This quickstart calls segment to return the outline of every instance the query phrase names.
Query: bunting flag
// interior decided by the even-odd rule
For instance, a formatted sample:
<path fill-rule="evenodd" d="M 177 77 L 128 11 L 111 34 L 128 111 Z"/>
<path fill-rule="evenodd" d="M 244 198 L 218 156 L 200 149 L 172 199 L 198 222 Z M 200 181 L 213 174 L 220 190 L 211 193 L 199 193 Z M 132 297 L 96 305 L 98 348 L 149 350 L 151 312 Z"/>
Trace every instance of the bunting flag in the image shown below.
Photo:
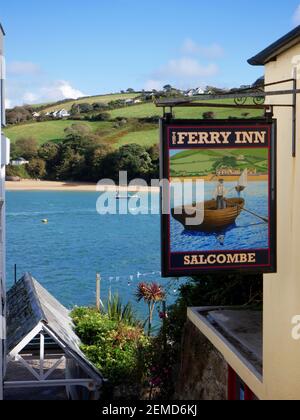
<path fill-rule="evenodd" d="M 123 282 L 126 283 L 128 287 L 136 287 L 139 282 L 145 281 L 151 282 L 149 281 L 163 282 L 163 286 L 166 292 L 167 293 L 176 295 L 178 292 L 178 288 L 174 283 L 174 279 L 169 281 L 169 283 L 167 279 L 162 279 L 161 276 L 162 273 L 159 271 L 155 271 L 142 273 L 138 271 L 136 274 L 118 275 L 114 276 L 110 275 L 101 275 L 101 281 L 110 283 L 109 284 L 110 291 L 113 285 L 114 284 Z"/>

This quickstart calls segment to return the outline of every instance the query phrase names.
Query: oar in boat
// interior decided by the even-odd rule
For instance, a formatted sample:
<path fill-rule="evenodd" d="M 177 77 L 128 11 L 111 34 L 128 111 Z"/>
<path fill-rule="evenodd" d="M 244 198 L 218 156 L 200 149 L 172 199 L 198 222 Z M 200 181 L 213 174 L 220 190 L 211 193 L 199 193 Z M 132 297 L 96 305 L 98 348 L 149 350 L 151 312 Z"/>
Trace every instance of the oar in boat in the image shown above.
<path fill-rule="evenodd" d="M 251 214 L 252 215 L 253 215 L 263 221 L 263 222 L 268 224 L 269 223 L 269 219 L 261 216 L 247 209 L 243 208 L 242 209 L 242 210 Z"/>
<path fill-rule="evenodd" d="M 263 222 L 268 224 L 269 222 L 268 218 L 266 218 L 255 213 L 254 212 L 247 209 L 242 206 L 241 206 L 237 204 L 236 207 L 240 208 L 241 210 L 246 212 L 258 218 L 263 221 Z M 227 202 L 229 202 L 226 199 L 224 200 Z"/>

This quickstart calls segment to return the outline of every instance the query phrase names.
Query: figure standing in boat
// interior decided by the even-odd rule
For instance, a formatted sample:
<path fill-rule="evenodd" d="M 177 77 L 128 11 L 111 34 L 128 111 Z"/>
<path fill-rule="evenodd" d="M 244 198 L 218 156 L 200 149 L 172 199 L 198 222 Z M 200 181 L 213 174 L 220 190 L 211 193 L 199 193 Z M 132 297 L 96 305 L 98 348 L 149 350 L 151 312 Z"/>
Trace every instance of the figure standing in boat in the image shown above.
<path fill-rule="evenodd" d="M 215 196 L 217 203 L 217 210 L 221 210 L 226 209 L 227 206 L 226 201 L 226 197 L 227 191 L 225 188 L 224 183 L 224 179 L 220 179 L 218 183 L 217 187 L 215 191 Z"/>
<path fill-rule="evenodd" d="M 187 221 L 195 208 L 196 202 L 190 205 L 172 209 L 172 216 L 185 227 L 186 230 L 208 232 L 219 232 L 229 227 L 235 223 L 237 219 L 243 211 L 247 211 L 245 208 L 245 199 L 241 197 L 241 192 L 244 191 L 247 186 L 248 171 L 244 170 L 236 186 L 229 190 L 226 189 L 224 183 L 224 179 L 219 179 L 215 192 L 214 199 L 203 202 L 204 212 L 203 222 L 198 225 L 188 225 Z M 225 198 L 235 189 L 238 194 L 238 198 Z"/>

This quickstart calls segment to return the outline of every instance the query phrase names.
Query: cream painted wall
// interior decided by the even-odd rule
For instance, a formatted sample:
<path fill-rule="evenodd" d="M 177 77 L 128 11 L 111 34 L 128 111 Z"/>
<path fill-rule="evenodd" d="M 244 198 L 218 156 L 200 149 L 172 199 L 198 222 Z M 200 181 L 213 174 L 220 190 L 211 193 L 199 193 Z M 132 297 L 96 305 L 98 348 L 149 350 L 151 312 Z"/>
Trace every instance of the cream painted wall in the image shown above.
<path fill-rule="evenodd" d="M 264 373 L 263 377 L 264 387 L 263 398 L 274 400 L 300 400 L 300 341 L 295 341 L 292 337 L 292 318 L 296 315 L 300 315 L 300 95 L 298 95 L 297 108 L 297 143 L 298 151 L 296 159 L 292 157 L 292 109 L 274 107 L 274 116 L 277 120 L 277 169 L 278 219 L 277 223 L 278 237 L 278 274 L 264 275 Z M 268 63 L 265 68 L 266 84 L 291 77 L 296 63 L 295 58 L 299 54 L 299 69 L 298 74 L 300 78 L 300 44 L 277 57 L 277 61 Z M 268 103 L 291 103 L 292 97 L 275 96 L 277 97 L 269 97 Z M 273 87 L 269 89 L 287 89 L 291 88 L 291 83 Z M 298 79 L 298 88 L 300 88 L 300 83 Z"/>

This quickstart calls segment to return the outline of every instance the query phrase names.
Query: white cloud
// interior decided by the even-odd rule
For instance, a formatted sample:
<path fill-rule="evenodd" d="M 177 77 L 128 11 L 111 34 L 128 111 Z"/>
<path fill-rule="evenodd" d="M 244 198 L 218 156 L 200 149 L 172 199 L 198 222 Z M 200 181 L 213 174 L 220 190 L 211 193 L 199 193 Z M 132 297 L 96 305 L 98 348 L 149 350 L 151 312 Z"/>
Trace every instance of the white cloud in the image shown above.
<path fill-rule="evenodd" d="M 219 72 L 219 66 L 211 60 L 200 61 L 199 57 L 191 57 L 191 55 L 200 54 L 208 56 L 220 56 L 222 49 L 215 44 L 210 47 L 202 47 L 197 44 L 191 39 L 186 39 L 184 46 L 185 55 L 176 59 L 172 59 L 152 73 L 145 84 L 145 89 L 149 90 L 153 89 L 160 90 L 164 85 L 169 84 L 181 89 L 186 89 L 198 86 L 204 86 L 208 83 L 213 83 L 214 76 L 216 76 Z"/>
<path fill-rule="evenodd" d="M 13 106 L 25 104 L 31 104 L 53 102 L 66 99 L 75 99 L 86 96 L 82 91 L 74 87 L 69 81 L 63 80 L 59 80 L 53 81 L 48 78 L 46 73 L 45 73 L 38 64 L 30 61 L 11 61 L 7 67 L 7 72 L 11 76 L 7 78 L 7 93 L 9 100 L 9 106 Z"/>
<path fill-rule="evenodd" d="M 22 61 L 14 61 L 7 64 L 7 73 L 13 75 L 18 76 L 31 75 L 35 75 L 41 73 L 41 69 L 40 66 L 32 62 Z"/>
<path fill-rule="evenodd" d="M 7 91 L 9 99 L 9 107 L 24 104 L 30 104 L 54 102 L 59 100 L 70 99 L 75 99 L 86 96 L 83 92 L 73 87 L 69 81 L 58 81 L 46 83 L 43 81 L 28 81 L 24 82 L 8 79 L 7 84 Z"/>
<path fill-rule="evenodd" d="M 181 50 L 182 50 L 183 54 L 188 55 L 200 55 L 206 58 L 212 59 L 216 59 L 220 58 L 224 56 L 224 50 L 219 44 L 215 43 L 206 46 L 198 44 L 193 40 L 189 38 L 187 38 L 184 42 Z"/>
<path fill-rule="evenodd" d="M 77 89 L 71 86 L 71 84 L 67 81 L 58 81 L 49 86 L 45 86 L 40 89 L 40 92 L 41 98 L 46 98 L 49 100 L 54 100 L 52 101 L 67 99 L 78 99 L 78 98 L 86 96 L 84 93 Z"/>
<path fill-rule="evenodd" d="M 294 11 L 293 19 L 293 23 L 296 25 L 294 26 L 300 25 L 300 4 L 299 4 L 295 12 Z"/>
<path fill-rule="evenodd" d="M 162 81 L 158 80 L 153 80 L 149 79 L 151 80 L 146 81 L 144 88 L 147 91 L 155 90 L 160 91 L 163 87 L 166 84 Z"/>
<path fill-rule="evenodd" d="M 190 58 L 184 57 L 186 58 L 175 59 L 171 60 L 164 66 L 156 72 L 156 78 L 189 78 L 194 79 L 205 78 L 213 76 L 217 74 L 219 70 L 217 65 L 212 63 L 211 64 L 203 65 L 196 59 Z"/>

